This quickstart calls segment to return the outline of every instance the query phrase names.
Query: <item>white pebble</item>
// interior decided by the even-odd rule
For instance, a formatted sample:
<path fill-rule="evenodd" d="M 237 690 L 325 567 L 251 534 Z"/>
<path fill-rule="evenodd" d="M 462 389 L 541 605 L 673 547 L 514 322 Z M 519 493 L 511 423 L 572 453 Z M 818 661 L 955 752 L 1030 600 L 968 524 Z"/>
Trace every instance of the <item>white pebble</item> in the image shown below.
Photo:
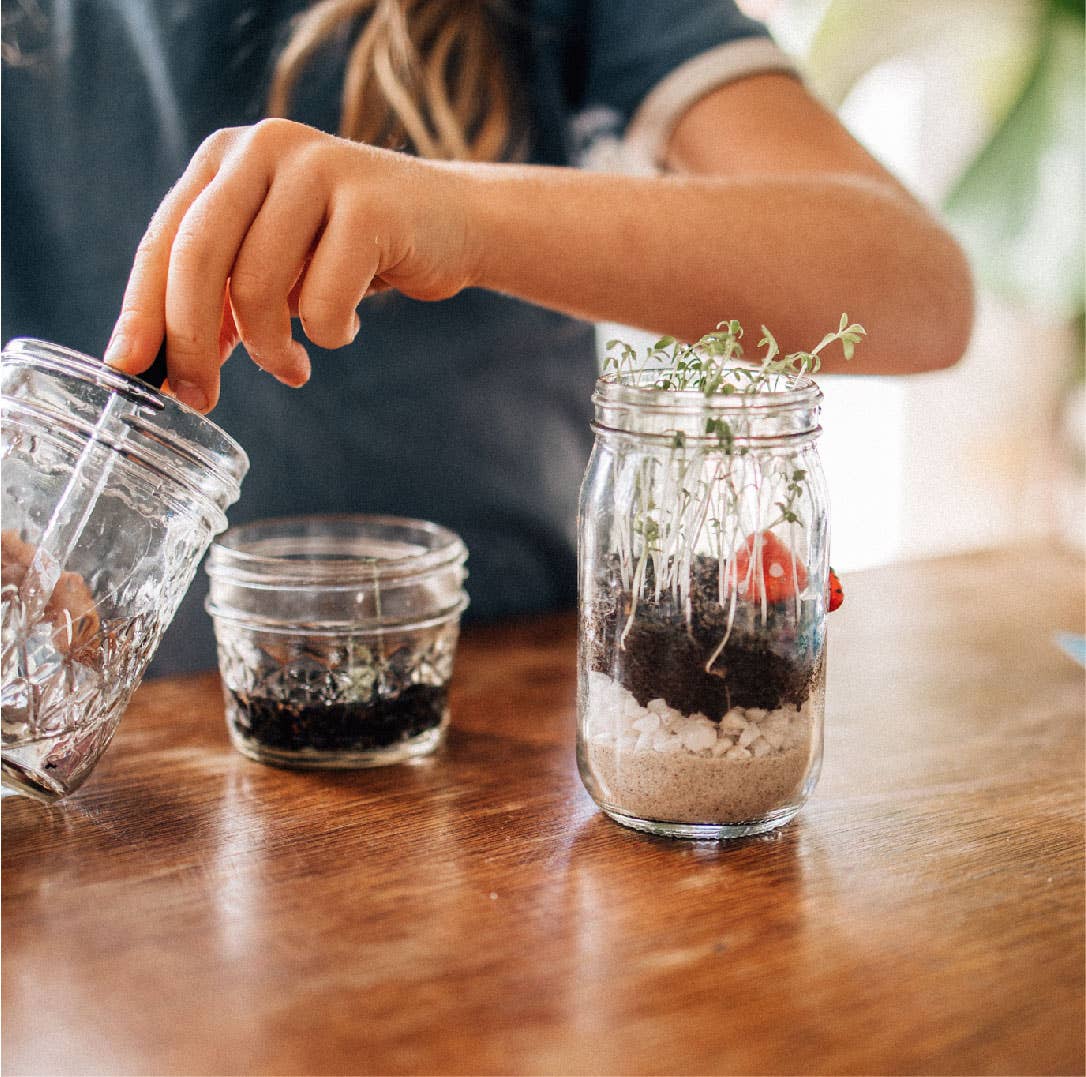
<path fill-rule="evenodd" d="M 654 733 L 660 728 L 661 720 L 659 714 L 650 712 L 645 714 L 632 723 L 632 728 L 641 733 Z"/>
<path fill-rule="evenodd" d="M 697 752 L 708 750 L 714 746 L 717 739 L 715 730 L 707 720 L 703 723 L 699 722 L 689 722 L 681 734 L 681 743 L 688 751 Z"/>
<path fill-rule="evenodd" d="M 589 697 L 593 702 L 599 704 L 615 695 L 614 687 L 610 679 L 603 674 L 596 671 L 590 671 L 588 678 L 587 686 Z"/>
<path fill-rule="evenodd" d="M 595 744 L 613 745 L 616 751 L 632 753 L 654 752 L 668 754 L 682 751 L 735 761 L 759 759 L 806 744 L 811 734 L 810 705 L 800 708 L 787 704 L 776 710 L 732 707 L 717 724 L 700 712 L 688 716 L 669 706 L 662 697 L 653 699 L 643 708 L 631 693 L 602 673 L 591 671 L 588 676 L 585 727 L 586 736 Z"/>
<path fill-rule="evenodd" d="M 740 733 L 746 728 L 747 723 L 740 708 L 731 708 L 721 721 L 720 726 L 723 731 L 731 733 Z"/>

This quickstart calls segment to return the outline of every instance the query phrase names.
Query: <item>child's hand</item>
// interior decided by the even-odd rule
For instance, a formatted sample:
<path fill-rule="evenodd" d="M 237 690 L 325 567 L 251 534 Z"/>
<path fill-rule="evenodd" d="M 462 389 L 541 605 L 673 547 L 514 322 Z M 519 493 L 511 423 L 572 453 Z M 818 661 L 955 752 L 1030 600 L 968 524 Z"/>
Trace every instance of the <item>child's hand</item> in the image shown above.
<path fill-rule="evenodd" d="M 170 388 L 181 400 L 201 411 L 211 410 L 218 397 L 219 367 L 240 340 L 256 363 L 288 385 L 303 385 L 311 372 L 305 349 L 291 338 L 291 315 L 299 315 L 306 337 L 322 348 L 338 348 L 353 340 L 360 326 L 355 309 L 367 294 L 389 287 L 421 299 L 445 299 L 470 283 L 472 263 L 456 170 L 340 139 L 287 120 L 266 120 L 252 127 L 221 130 L 207 139 L 159 207 L 138 249 L 106 361 L 134 375 L 148 368 L 166 334 Z"/>

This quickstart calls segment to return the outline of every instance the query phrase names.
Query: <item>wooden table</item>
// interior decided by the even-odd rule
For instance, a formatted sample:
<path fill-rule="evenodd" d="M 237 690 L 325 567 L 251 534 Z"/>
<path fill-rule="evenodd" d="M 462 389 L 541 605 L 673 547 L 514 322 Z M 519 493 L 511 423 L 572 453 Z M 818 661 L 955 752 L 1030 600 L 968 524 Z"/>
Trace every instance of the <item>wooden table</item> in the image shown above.
<path fill-rule="evenodd" d="M 569 616 L 469 632 L 461 645 L 448 744 L 426 764 L 350 773 L 295 773 L 250 763 L 228 747 L 214 675 L 145 684 L 92 781 L 62 808 L 9 797 L 3 808 L 3 1061 L 6 1074 L 114 1073 L 1084 1073 L 1083 672 L 1052 643 L 1055 630 L 1083 631 L 1082 562 L 1038 548 L 978 554 L 859 573 L 846 580 L 846 605 L 833 617 L 825 764 L 819 789 L 800 817 L 775 835 L 725 845 L 659 840 L 622 829 L 598 813 L 581 787 L 574 764 L 574 620 Z"/>

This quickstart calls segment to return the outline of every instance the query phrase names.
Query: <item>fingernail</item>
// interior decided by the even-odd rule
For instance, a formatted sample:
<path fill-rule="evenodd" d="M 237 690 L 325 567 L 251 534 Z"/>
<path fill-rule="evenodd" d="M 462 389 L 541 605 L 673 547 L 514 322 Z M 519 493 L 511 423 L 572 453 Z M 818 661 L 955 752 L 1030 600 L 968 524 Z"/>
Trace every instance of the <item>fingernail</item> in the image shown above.
<path fill-rule="evenodd" d="M 103 361 L 106 365 L 115 366 L 124 359 L 128 350 L 128 344 L 126 338 L 122 335 L 115 335 L 110 339 L 103 356 Z"/>
<path fill-rule="evenodd" d="M 170 382 L 175 396 L 179 401 L 196 410 L 202 412 L 206 411 L 210 403 L 207 395 L 201 387 L 194 383 L 182 380 L 175 382 Z"/>
<path fill-rule="evenodd" d="M 351 340 L 353 341 L 357 336 L 361 328 L 360 318 L 357 312 L 353 312 L 353 324 Z"/>

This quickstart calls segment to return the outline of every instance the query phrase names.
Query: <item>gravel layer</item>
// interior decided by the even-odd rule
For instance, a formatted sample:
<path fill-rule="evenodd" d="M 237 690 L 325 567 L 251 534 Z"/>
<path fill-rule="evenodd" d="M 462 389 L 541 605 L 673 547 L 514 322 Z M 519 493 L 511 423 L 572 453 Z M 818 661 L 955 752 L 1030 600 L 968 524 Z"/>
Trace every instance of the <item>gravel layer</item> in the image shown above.
<path fill-rule="evenodd" d="M 606 675 L 595 671 L 588 674 L 584 746 L 581 761 L 601 800 L 611 809 L 638 818 L 667 822 L 726 824 L 754 821 L 775 810 L 795 804 L 800 797 L 814 751 L 813 693 L 801 708 L 787 707 L 771 711 L 754 708 L 733 708 L 717 723 L 700 714 L 686 715 L 656 698 L 643 707 L 631 693 Z"/>

